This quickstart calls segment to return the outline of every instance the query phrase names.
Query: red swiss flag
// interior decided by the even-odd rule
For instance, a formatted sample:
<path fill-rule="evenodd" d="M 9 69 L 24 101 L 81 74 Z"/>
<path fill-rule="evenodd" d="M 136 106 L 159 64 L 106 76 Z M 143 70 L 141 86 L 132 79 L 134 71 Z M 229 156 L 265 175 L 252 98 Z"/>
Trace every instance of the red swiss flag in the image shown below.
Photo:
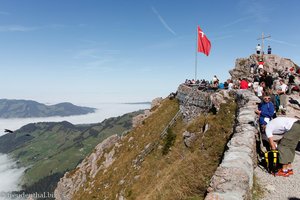
<path fill-rule="evenodd" d="M 204 33 L 201 29 L 199 25 L 198 27 L 198 52 L 202 52 L 203 53 L 207 56 L 209 55 L 211 47 L 211 43 L 210 42 Z"/>

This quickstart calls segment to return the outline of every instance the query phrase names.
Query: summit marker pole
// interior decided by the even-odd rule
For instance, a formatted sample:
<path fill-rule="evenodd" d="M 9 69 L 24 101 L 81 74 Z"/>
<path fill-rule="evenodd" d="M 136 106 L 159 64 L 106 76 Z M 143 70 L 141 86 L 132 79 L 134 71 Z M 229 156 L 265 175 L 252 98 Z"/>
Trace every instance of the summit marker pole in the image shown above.
<path fill-rule="evenodd" d="M 196 30 L 196 41 L 195 56 L 195 82 L 197 79 L 197 58 L 198 44 L 198 27 Z"/>
<path fill-rule="evenodd" d="M 271 38 L 271 35 L 267 36 L 264 36 L 264 34 L 262 31 L 262 36 L 256 40 L 260 40 L 260 38 L 262 42 L 262 46 L 261 57 L 263 57 L 264 51 L 264 39 L 269 38 Z"/>

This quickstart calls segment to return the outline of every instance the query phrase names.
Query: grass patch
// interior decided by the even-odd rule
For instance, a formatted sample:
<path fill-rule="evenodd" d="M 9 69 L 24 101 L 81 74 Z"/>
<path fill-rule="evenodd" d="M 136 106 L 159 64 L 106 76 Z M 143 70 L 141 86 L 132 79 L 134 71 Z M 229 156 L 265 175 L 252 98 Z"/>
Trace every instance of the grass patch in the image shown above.
<path fill-rule="evenodd" d="M 174 145 L 176 137 L 176 133 L 175 135 L 172 130 L 170 128 L 167 130 L 167 134 L 165 140 L 164 138 L 165 142 L 164 140 L 165 143 L 162 150 L 162 154 L 164 155 L 168 154 L 168 151 L 169 153 L 171 147 Z"/>

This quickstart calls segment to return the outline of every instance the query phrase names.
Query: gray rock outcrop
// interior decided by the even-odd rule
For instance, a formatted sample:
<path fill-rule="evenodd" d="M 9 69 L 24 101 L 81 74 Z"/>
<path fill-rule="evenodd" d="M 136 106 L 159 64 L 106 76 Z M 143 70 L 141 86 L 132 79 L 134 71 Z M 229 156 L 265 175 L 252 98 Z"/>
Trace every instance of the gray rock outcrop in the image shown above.
<path fill-rule="evenodd" d="M 163 101 L 163 98 L 162 97 L 158 97 L 154 99 L 153 99 L 151 103 L 151 107 L 150 109 L 146 109 L 144 112 L 144 113 L 138 115 L 132 118 L 132 127 L 134 128 L 138 126 L 143 124 L 143 121 L 147 118 L 152 114 L 152 110 L 160 106 L 162 101 Z"/>
<path fill-rule="evenodd" d="M 285 69 L 286 68 L 290 69 L 293 66 L 296 71 L 299 67 L 299 66 L 289 59 L 280 57 L 280 56 L 272 54 L 267 54 L 265 55 L 264 56 L 264 70 L 274 75 L 277 73 L 280 75 Z M 233 80 L 237 80 L 237 79 L 245 77 L 247 78 L 252 77 L 251 71 L 250 70 L 251 66 L 254 66 L 254 72 L 258 66 L 259 56 L 255 54 L 249 56 L 249 58 L 240 58 L 236 59 L 235 66 L 232 70 L 229 71 L 230 74 Z"/>
<path fill-rule="evenodd" d="M 61 178 L 57 185 L 57 187 L 54 192 L 55 199 L 60 200 L 72 200 L 72 196 L 86 183 L 88 179 L 95 177 L 100 170 L 104 170 L 112 164 L 114 160 L 113 156 L 115 152 L 114 145 L 117 146 L 116 143 L 120 140 L 120 136 L 114 135 L 106 139 L 102 142 L 96 146 L 94 152 L 90 154 L 90 156 L 86 158 L 78 165 L 74 171 L 66 173 L 63 178 Z M 106 159 L 102 162 L 100 166 L 96 163 L 103 157 Z M 113 147 L 109 152 L 104 154 L 104 150 L 111 148 Z"/>
<path fill-rule="evenodd" d="M 193 86 L 193 87 L 185 85 L 186 84 L 181 84 L 178 88 L 176 98 L 179 100 L 180 104 L 180 109 L 183 116 L 184 121 L 187 122 L 191 121 L 201 114 L 209 112 L 212 108 L 215 108 L 217 112 L 218 111 L 220 107 L 221 104 L 226 102 L 224 98 L 229 98 L 229 95 L 230 91 L 226 90 L 216 90 L 218 91 L 210 90 L 203 91 L 197 89 L 197 86 Z"/>

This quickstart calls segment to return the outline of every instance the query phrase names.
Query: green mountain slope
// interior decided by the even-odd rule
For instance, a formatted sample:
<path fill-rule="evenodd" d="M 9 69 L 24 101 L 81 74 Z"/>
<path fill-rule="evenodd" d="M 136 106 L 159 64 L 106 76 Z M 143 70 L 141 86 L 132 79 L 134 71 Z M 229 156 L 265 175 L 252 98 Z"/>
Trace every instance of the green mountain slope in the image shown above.
<path fill-rule="evenodd" d="M 236 104 L 233 98 L 225 98 L 225 102 L 220 105 L 220 108 L 216 114 L 210 113 L 204 113 L 194 118 L 187 123 L 180 117 L 176 119 L 174 125 L 168 127 L 166 138 L 161 138 L 161 134 L 164 129 L 179 110 L 179 102 L 175 99 L 171 100 L 167 99 L 163 100 L 160 106 L 157 107 L 148 118 L 144 119 L 141 125 L 136 127 L 118 142 L 118 145 L 113 145 L 105 149 L 105 153 L 98 157 L 96 162 L 99 170 L 95 176 L 90 175 L 90 165 L 83 165 L 70 172 L 65 174 L 64 178 L 60 181 L 56 190 L 56 197 L 60 197 L 74 200 L 79 199 L 160 199 L 203 199 L 211 178 L 217 167 L 221 159 L 227 143 L 233 131 L 233 127 L 235 122 Z M 183 135 L 186 131 L 191 134 L 189 148 L 186 144 Z M 113 155 L 111 165 L 106 165 L 106 155 Z M 83 181 L 82 177 L 87 177 Z"/>
<path fill-rule="evenodd" d="M 61 103 L 49 106 L 39 103 L 35 101 L 27 100 L 16 100 L 0 99 L 0 118 L 17 118 L 40 117 L 61 116 L 80 115 L 95 112 L 95 108 L 83 107 L 74 105 L 70 103 L 64 102 L 66 103 Z"/>
<path fill-rule="evenodd" d="M 19 165 L 27 167 L 24 177 L 23 183 L 27 191 L 31 191 L 35 192 L 39 188 L 44 191 L 49 192 L 49 188 L 41 187 L 42 184 L 49 186 L 50 185 L 55 185 L 64 172 L 73 168 L 94 149 L 95 146 L 109 136 L 116 134 L 121 134 L 125 131 L 131 129 L 132 125 L 132 117 L 142 112 L 140 111 L 137 112 L 129 113 L 122 116 L 107 119 L 100 123 L 87 125 L 74 125 L 66 121 L 60 122 L 44 122 L 28 124 L 11 134 L 7 134 L 0 137 L 0 153 L 8 153 L 18 160 Z"/>

